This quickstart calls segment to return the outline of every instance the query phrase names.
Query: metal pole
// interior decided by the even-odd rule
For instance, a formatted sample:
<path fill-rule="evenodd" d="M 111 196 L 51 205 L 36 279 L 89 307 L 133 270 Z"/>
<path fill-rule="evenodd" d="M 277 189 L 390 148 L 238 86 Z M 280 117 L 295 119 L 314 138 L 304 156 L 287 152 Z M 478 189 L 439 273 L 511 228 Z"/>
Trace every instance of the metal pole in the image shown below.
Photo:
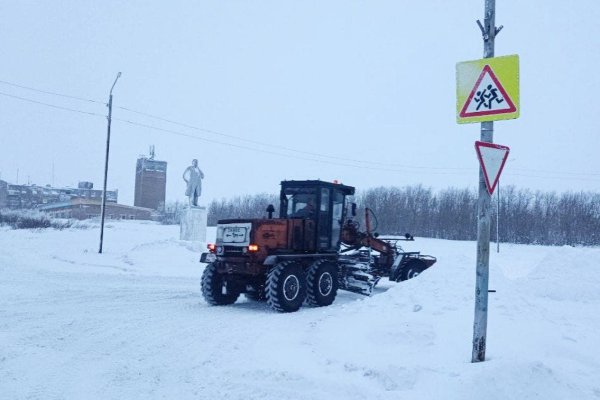
<path fill-rule="evenodd" d="M 485 360 L 487 324 L 490 244 L 491 214 L 491 197 L 486 186 L 483 172 L 480 167 L 479 176 L 479 193 L 477 215 L 477 250 L 476 273 L 475 307 L 473 333 L 472 362 L 480 362 Z M 485 12 L 484 25 L 477 21 L 482 31 L 484 46 L 483 58 L 490 58 L 494 56 L 494 43 L 495 35 L 500 31 L 495 26 L 495 0 L 485 0 Z M 481 122 L 481 141 L 493 143 L 493 121 Z"/>
<path fill-rule="evenodd" d="M 497 212 L 496 231 L 497 251 L 498 254 L 500 252 L 499 239 L 499 224 L 500 204 L 500 180 L 498 180 L 497 191 Z"/>
<path fill-rule="evenodd" d="M 109 96 L 108 109 L 108 123 L 107 130 L 106 149 L 105 160 L 104 179 L 102 196 L 101 211 L 101 227 L 100 236 L 99 253 L 101 254 L 103 250 L 104 222 L 105 220 L 106 191 L 107 189 L 108 161 L 109 161 L 110 135 L 111 127 L 112 105 L 112 101 L 113 97 L 112 92 L 121 74 L 119 71 L 111 88 Z"/>

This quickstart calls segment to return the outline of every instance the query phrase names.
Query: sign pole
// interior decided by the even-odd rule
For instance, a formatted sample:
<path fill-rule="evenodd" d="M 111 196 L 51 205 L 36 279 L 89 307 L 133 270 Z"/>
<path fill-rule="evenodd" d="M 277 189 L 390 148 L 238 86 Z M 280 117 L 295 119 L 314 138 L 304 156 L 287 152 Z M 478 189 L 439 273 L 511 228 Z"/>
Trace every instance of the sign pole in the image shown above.
<path fill-rule="evenodd" d="M 476 273 L 475 308 L 474 316 L 472 362 L 478 362 L 485 361 L 487 322 L 488 300 L 489 270 L 491 217 L 491 196 L 487 189 L 483 172 L 480 167 L 479 178 L 479 194 L 477 206 L 477 250 Z M 495 27 L 495 0 L 485 0 L 485 12 L 484 25 L 477 21 L 483 36 L 484 47 L 483 58 L 490 58 L 494 57 L 494 44 L 495 36 L 501 30 Z M 493 121 L 481 122 L 481 141 L 493 143 Z"/>
<path fill-rule="evenodd" d="M 499 225 L 500 205 L 500 181 L 498 181 L 497 191 L 497 197 L 496 224 L 496 235 L 497 249 L 497 253 L 501 252 L 500 251 L 499 238 Z"/>

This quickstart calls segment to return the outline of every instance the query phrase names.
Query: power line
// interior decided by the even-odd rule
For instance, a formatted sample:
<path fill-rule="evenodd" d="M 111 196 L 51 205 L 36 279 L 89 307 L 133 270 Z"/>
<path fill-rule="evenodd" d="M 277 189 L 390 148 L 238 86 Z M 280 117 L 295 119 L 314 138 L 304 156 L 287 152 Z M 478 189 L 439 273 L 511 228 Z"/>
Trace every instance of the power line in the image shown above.
<path fill-rule="evenodd" d="M 596 176 L 600 176 L 600 173 L 585 173 L 581 172 L 559 171 L 548 171 L 532 169 L 518 168 L 510 168 L 513 170 L 517 171 L 522 171 L 536 173 L 544 173 L 542 174 L 550 173 L 560 175 L 577 175 Z"/>
<path fill-rule="evenodd" d="M 81 101 L 94 103 L 106 105 L 104 102 L 96 100 L 88 99 L 80 97 L 63 94 L 55 92 L 38 89 L 6 81 L 0 79 L 0 83 L 11 86 L 29 90 L 41 93 L 73 99 Z"/>
<path fill-rule="evenodd" d="M 184 123 L 125 107 L 118 107 L 119 109 L 179 126 L 212 134 L 259 145 L 270 147 L 306 155 L 352 162 L 386 166 L 396 166 L 404 168 L 414 168 L 421 169 L 418 167 L 395 164 L 390 164 L 361 160 L 352 159 L 299 150 L 292 148 L 258 141 L 244 138 L 237 136 L 199 127 Z M 107 105 L 100 101 L 44 90 L 18 84 L 2 80 L 0 80 L 0 83 L 11 86 L 25 89 L 41 93 L 53 95 L 88 102 Z M 13 97 L 41 104 L 53 106 L 49 104 L 26 99 L 18 96 Z M 427 167 L 433 169 L 447 169 L 439 167 Z M 68 109 L 64 107 L 54 106 L 55 108 Z M 76 110 L 69 109 L 71 111 L 80 112 Z M 8 96 L 12 95 L 4 94 Z"/>
<path fill-rule="evenodd" d="M 346 166 L 365 169 L 395 172 L 410 172 L 406 170 L 430 170 L 435 174 L 452 175 L 453 173 L 433 172 L 439 170 L 448 171 L 471 171 L 471 168 L 449 167 L 436 167 L 414 166 L 391 163 L 385 163 L 347 158 L 300 150 L 289 147 L 257 141 L 217 131 L 199 127 L 124 107 L 117 107 L 122 110 L 201 132 L 207 133 L 258 145 L 310 156 L 338 160 L 344 162 L 337 162 L 303 157 L 293 156 L 294 158 L 333 165 Z M 114 118 L 114 120 L 151 129 L 217 144 L 286 157 L 292 157 L 291 155 L 235 144 L 217 141 L 181 132 L 127 120 Z M 66 111 L 105 118 L 105 115 L 57 105 L 6 93 L 0 91 L 0 95 L 32 103 Z M 96 100 L 49 91 L 39 89 L 6 81 L 0 80 L 2 84 L 46 94 L 87 102 L 106 105 L 106 103 Z M 593 177 L 600 176 L 600 173 L 589 173 L 566 171 L 549 171 L 521 168 L 513 168 L 514 171 L 520 171 L 545 174 L 570 175 L 571 179 L 586 180 L 596 180 L 592 178 L 577 178 L 577 176 L 586 176 Z M 546 179 L 565 179 L 559 176 L 555 177 L 524 174 L 519 173 L 515 174 L 507 171 L 510 175 L 515 176 Z M 370 167 L 366 165 L 347 164 L 351 163 L 377 165 L 381 167 Z M 403 168 L 396 169 L 392 167 Z"/>
<path fill-rule="evenodd" d="M 393 172 L 400 172 L 404 173 L 408 171 L 398 169 L 364 166 L 310 158 L 294 156 L 262 149 L 259 149 L 242 145 L 216 141 L 212 139 L 201 137 L 187 133 L 159 127 L 153 125 L 145 124 L 123 119 L 113 118 L 113 120 L 149 129 L 160 131 L 211 143 L 248 150 L 284 157 L 290 157 L 307 161 L 317 162 L 332 165 L 364 169 Z M 555 177 L 541 176 L 522 174 L 514 174 L 509 172 L 508 174 L 513 176 L 548 179 L 565 179 L 561 177 Z M 455 175 L 458 173 L 448 172 L 429 172 L 439 175 Z M 594 181 L 596 179 L 574 178 L 580 180 Z M 470 167 L 468 170 L 473 171 Z"/>
<path fill-rule="evenodd" d="M 291 157 L 304 160 L 329 164 L 334 165 L 346 166 L 367 169 L 406 172 L 398 170 L 360 166 L 324 160 L 313 159 L 289 155 L 241 145 L 216 141 L 212 139 L 204 138 L 194 135 L 141 123 L 118 118 L 113 118 L 113 120 L 123 122 L 128 124 L 165 132 L 204 141 L 210 143 L 217 144 L 249 150 L 286 157 Z M 106 117 L 103 115 L 99 114 L 56 105 L 31 99 L 0 92 L 0 95 L 25 101 L 58 109 L 94 116 Z"/>
<path fill-rule="evenodd" d="M 332 156 L 299 150 L 284 146 L 276 145 L 253 140 L 191 125 L 143 112 L 124 107 L 116 107 L 122 110 L 141 115 L 158 120 L 191 129 L 251 143 L 255 144 L 307 155 L 363 164 L 379 165 L 383 167 L 394 167 L 417 170 L 439 170 L 472 171 L 472 168 L 460 167 L 435 167 L 413 166 L 391 163 L 383 163 Z M 584 173 L 560 171 L 550 171 L 532 170 L 521 168 L 515 168 L 515 170 L 527 171 L 537 173 L 549 173 L 573 175 L 579 175 L 600 176 L 600 174 L 594 173 Z M 204 139 L 191 135 L 166 129 L 161 129 L 167 132 L 220 144 L 230 145 L 222 142 L 216 142 L 210 139 Z M 358 167 L 353 165 L 307 158 L 295 157 L 296 158 L 311 161 L 321 162 L 334 165 L 349 166 Z M 281 155 L 283 154 L 237 145 L 230 146 L 248 149 L 254 151 L 260 151 L 270 154 Z M 362 166 L 362 168 L 387 171 L 406 172 L 398 169 L 388 168 L 379 168 Z M 131 121 L 120 120 L 135 125 L 145 126 L 151 129 L 159 129 L 148 125 L 132 123 Z M 526 176 L 535 178 L 539 177 L 534 175 L 512 174 L 516 176 Z M 449 175 L 452 173 L 437 173 L 444 175 Z M 553 179 L 561 179 L 559 176 Z"/>
<path fill-rule="evenodd" d="M 506 172 L 506 175 L 511 176 L 525 177 L 529 178 L 542 179 L 565 180 L 567 178 L 563 176 L 544 176 L 524 174 L 516 173 Z M 600 177 L 596 178 L 590 177 L 580 177 L 574 176 L 568 178 L 570 180 L 590 181 L 597 182 L 595 181 L 600 181 Z"/>
<path fill-rule="evenodd" d="M 85 111 L 57 105 L 52 104 L 31 99 L 18 96 L 9 94 L 0 91 L 0 95 L 21 100 L 24 101 L 50 107 L 57 109 L 79 113 L 94 116 L 105 117 L 104 115 L 92 112 Z"/>
<path fill-rule="evenodd" d="M 470 168 L 446 167 L 434 167 L 414 166 L 391 163 L 383 163 L 379 162 L 353 159 L 300 150 L 284 146 L 248 139 L 233 135 L 217 131 L 199 127 L 164 118 L 158 116 L 124 107 L 116 107 L 122 110 L 141 115 L 158 120 L 191 129 L 212 134 L 246 142 L 254 144 L 278 149 L 306 155 L 332 159 L 363 164 L 368 164 L 392 167 L 397 167 L 409 169 L 421 169 L 442 170 L 446 170 L 450 169 L 455 170 L 470 170 Z"/>
<path fill-rule="evenodd" d="M 364 166 L 346 163 L 304 157 L 286 154 L 242 145 L 218 141 L 182 132 L 150 125 L 128 120 L 116 118 L 113 118 L 113 120 L 145 128 L 164 132 L 199 140 L 213 144 L 217 144 L 232 147 L 284 157 L 298 159 L 326 164 L 364 169 L 393 172 L 415 172 L 405 170 L 377 167 Z M 431 172 L 435 174 L 448 175 L 456 174 L 451 172 Z"/>
<path fill-rule="evenodd" d="M 118 118 L 113 118 L 113 120 L 125 123 L 132 125 L 154 130 L 203 141 L 208 143 L 221 145 L 248 150 L 262 153 L 303 160 L 339 166 L 343 166 L 364 169 L 393 172 L 400 172 L 404 173 L 409 172 L 413 173 L 416 171 L 409 171 L 398 169 L 378 167 L 373 167 L 361 165 L 357 165 L 339 162 L 317 159 L 286 154 L 258 148 L 225 142 L 217 141 L 213 139 L 198 136 L 187 133 L 159 127 L 152 125 L 137 122 Z M 454 175 L 457 173 L 447 172 L 433 172 L 431 173 L 442 175 Z M 421 169 L 418 167 L 407 167 L 407 168 Z M 466 169 L 464 170 L 472 171 L 472 168 Z"/>
<path fill-rule="evenodd" d="M 377 165 L 385 167 L 395 167 L 420 170 L 422 169 L 439 170 L 469 170 L 469 168 L 447 167 L 435 167 L 415 166 L 390 163 L 383 163 L 374 161 L 360 160 L 305 151 L 279 145 L 257 141 L 217 131 L 199 127 L 140 111 L 125 107 L 119 107 L 119 109 L 172 124 L 191 129 L 233 139 L 268 147 L 311 156 L 331 159 L 362 164 L 366 164 Z M 0 83 L 11 86 L 46 94 L 88 102 L 106 105 L 106 103 L 96 100 L 44 90 L 22 85 L 0 79 Z M 39 104 L 41 104 L 56 108 L 82 113 L 86 112 L 41 102 L 12 95 L 4 94 L 4 95 Z"/>

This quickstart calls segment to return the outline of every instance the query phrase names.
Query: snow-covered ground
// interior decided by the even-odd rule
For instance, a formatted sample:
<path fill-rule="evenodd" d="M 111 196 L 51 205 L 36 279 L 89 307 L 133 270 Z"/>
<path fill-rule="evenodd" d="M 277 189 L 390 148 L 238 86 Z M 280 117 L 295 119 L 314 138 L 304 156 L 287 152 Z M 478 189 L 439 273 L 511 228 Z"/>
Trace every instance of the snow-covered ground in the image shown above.
<path fill-rule="evenodd" d="M 383 283 L 371 298 L 341 291 L 332 307 L 302 309 L 297 313 L 277 314 L 263 304 L 240 299 L 234 306 L 208 307 L 200 295 L 199 280 L 204 266 L 197 261 L 204 246 L 178 241 L 178 227 L 131 221 L 110 223 L 105 232 L 104 255 L 97 254 L 99 231 L 97 226 L 87 229 L 29 231 L 0 228 L 0 399 L 9 399 L 361 399 L 600 399 L 600 248 L 543 247 L 503 244 L 500 253 L 492 253 L 490 288 L 498 291 L 490 294 L 487 362 L 470 364 L 474 299 L 475 243 L 418 238 L 404 247 L 436 256 L 439 262 L 416 279 L 398 284 Z"/>

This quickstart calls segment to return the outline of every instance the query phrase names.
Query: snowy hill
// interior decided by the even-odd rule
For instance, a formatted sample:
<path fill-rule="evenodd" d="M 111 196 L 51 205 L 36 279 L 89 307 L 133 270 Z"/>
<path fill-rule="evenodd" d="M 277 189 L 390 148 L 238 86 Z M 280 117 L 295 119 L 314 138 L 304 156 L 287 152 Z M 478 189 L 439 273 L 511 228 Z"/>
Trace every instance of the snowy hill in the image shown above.
<path fill-rule="evenodd" d="M 241 299 L 230 307 L 209 307 L 200 296 L 199 281 L 204 266 L 197 261 L 204 247 L 178 241 L 178 227 L 129 221 L 110 224 L 105 231 L 104 255 L 97 254 L 99 229 L 16 231 L 0 228 L 0 399 L 390 399 L 409 398 L 432 399 L 589 399 L 600 398 L 600 352 L 598 345 L 600 290 L 600 248 L 585 248 L 502 245 L 500 254 L 492 253 L 490 288 L 498 291 L 490 294 L 487 362 L 470 364 L 475 282 L 475 243 L 418 238 L 405 246 L 406 250 L 419 250 L 438 257 L 438 263 L 414 280 L 396 284 L 384 282 L 370 298 L 341 291 L 332 307 L 303 309 L 293 314 L 277 314 L 264 304 Z"/>

